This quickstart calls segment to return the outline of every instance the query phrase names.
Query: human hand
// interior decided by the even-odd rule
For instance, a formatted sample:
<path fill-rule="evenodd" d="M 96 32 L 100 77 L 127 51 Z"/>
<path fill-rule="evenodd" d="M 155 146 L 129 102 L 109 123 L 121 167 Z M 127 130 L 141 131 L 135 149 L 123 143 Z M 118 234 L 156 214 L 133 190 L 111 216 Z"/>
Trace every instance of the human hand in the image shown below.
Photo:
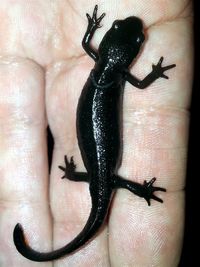
<path fill-rule="evenodd" d="M 87 219 L 91 206 L 88 185 L 60 179 L 63 174 L 57 165 L 62 165 L 65 154 L 73 156 L 79 170 L 84 170 L 76 139 L 75 118 L 77 102 L 83 86 L 94 63 L 84 52 L 80 44 L 87 26 L 86 12 L 91 13 L 96 2 L 86 1 L 14 1 L 8 0 L 0 4 L 0 15 L 1 19 L 0 42 L 1 59 L 0 66 L 0 164 L 1 176 L 0 195 L 1 199 L 0 210 L 0 266 L 40 266 L 22 257 L 15 249 L 12 235 L 15 224 L 19 222 L 24 226 L 27 242 L 38 251 L 49 251 L 67 244 L 81 231 Z M 152 1 L 131 1 L 121 1 L 115 6 L 113 0 L 105 4 L 98 3 L 100 14 L 105 12 L 106 16 L 102 22 L 103 27 L 94 35 L 94 46 L 98 47 L 99 42 L 114 20 L 134 15 L 139 17 L 144 21 L 148 37 L 142 52 L 131 72 L 143 76 L 148 72 L 152 62 L 156 62 L 163 54 L 166 64 L 176 63 L 177 67 L 169 72 L 170 80 L 160 79 L 143 91 L 134 89 L 127 83 L 124 94 L 123 129 L 123 158 L 119 174 L 127 179 L 141 183 L 156 176 L 160 186 L 167 188 L 167 193 L 157 193 L 158 196 L 162 194 L 163 204 L 152 201 L 152 205 L 148 207 L 146 202 L 126 190 L 118 190 L 115 196 L 110 210 L 108 224 L 85 246 L 78 251 L 55 262 L 54 266 L 104 266 L 160 266 L 177 266 L 180 255 L 184 217 L 184 182 L 186 153 L 187 149 L 188 111 L 191 91 L 192 64 L 191 21 L 191 2 L 185 1 Z M 55 143 L 50 178 L 48 176 L 46 129 L 48 123 L 53 133 Z M 52 262 L 46 262 L 42 266 L 52 266 Z"/>

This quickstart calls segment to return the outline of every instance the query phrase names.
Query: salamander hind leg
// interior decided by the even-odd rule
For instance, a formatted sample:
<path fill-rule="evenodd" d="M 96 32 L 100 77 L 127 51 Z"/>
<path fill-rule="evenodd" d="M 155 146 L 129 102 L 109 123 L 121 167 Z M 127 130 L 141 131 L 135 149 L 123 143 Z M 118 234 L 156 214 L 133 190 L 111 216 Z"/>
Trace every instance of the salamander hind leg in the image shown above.
<path fill-rule="evenodd" d="M 145 181 L 143 182 L 145 183 L 141 184 L 131 181 L 129 181 L 120 177 L 116 175 L 113 178 L 113 188 L 123 188 L 127 189 L 138 196 L 144 198 L 147 202 L 150 207 L 150 200 L 153 199 L 159 202 L 163 203 L 163 200 L 158 197 L 154 195 L 154 192 L 159 191 L 166 192 L 166 189 L 161 187 L 154 187 L 153 185 L 156 180 L 156 178 L 155 177 L 150 180 L 149 182 Z"/>
<path fill-rule="evenodd" d="M 65 167 L 61 166 L 57 166 L 63 171 L 64 171 L 64 176 L 63 174 L 62 179 L 66 178 L 72 181 L 80 182 L 81 181 L 85 182 L 89 182 L 89 175 L 87 173 L 83 172 L 75 172 L 76 166 L 74 162 L 73 157 L 70 158 L 70 162 L 68 159 L 66 155 L 65 155 L 64 159 L 65 163 Z"/>

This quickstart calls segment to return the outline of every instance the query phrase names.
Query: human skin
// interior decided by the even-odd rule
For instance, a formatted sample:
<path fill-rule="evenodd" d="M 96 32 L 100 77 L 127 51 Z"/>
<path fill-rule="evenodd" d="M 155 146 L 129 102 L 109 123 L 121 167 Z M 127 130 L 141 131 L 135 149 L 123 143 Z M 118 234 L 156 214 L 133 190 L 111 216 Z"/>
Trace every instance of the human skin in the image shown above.
<path fill-rule="evenodd" d="M 140 198 L 123 189 L 118 190 L 113 200 L 106 225 L 91 242 L 75 253 L 54 262 L 54 266 L 103 266 L 123 266 L 138 267 L 155 266 L 170 267 L 177 266 L 180 257 L 183 231 L 184 213 L 184 193 L 189 114 L 192 76 L 192 11 L 191 2 L 182 0 L 170 1 L 121 1 L 117 3 L 111 0 L 104 4 L 99 1 L 64 1 L 22 0 L 14 1 L 9 0 L 0 2 L 0 49 L 1 53 L 0 64 L 0 172 L 1 176 L 0 193 L 0 266 L 36 266 L 40 264 L 32 262 L 22 257 L 15 249 L 12 235 L 15 224 L 19 222 L 24 226 L 27 239 L 31 246 L 40 251 L 48 251 L 62 246 L 72 240 L 82 229 L 88 217 L 91 203 L 87 184 L 60 179 L 63 173 L 58 169 L 58 165 L 63 165 L 64 155 L 73 156 L 79 171 L 84 170 L 76 138 L 75 118 L 77 102 L 82 88 L 94 63 L 81 47 L 81 42 L 87 26 L 86 12 L 91 14 L 95 4 L 99 4 L 99 14 L 105 11 L 107 15 L 102 22 L 103 27 L 94 34 L 93 45 L 97 48 L 100 41 L 114 20 L 134 15 L 143 19 L 146 30 L 146 43 L 130 72 L 142 79 L 151 69 L 151 63 L 156 64 L 161 55 L 166 65 L 176 63 L 176 68 L 168 71 L 169 80 L 159 79 L 145 90 L 138 90 L 127 83 L 124 91 L 123 120 L 123 154 L 120 175 L 134 181 L 142 182 L 156 176 L 161 186 L 167 189 L 166 193 L 160 192 L 156 194 L 164 200 L 163 204 L 153 201 L 150 207 Z M 49 123 L 55 142 L 50 177 L 48 171 L 46 129 Z M 42 266 L 52 266 L 53 262 L 46 262 Z"/>

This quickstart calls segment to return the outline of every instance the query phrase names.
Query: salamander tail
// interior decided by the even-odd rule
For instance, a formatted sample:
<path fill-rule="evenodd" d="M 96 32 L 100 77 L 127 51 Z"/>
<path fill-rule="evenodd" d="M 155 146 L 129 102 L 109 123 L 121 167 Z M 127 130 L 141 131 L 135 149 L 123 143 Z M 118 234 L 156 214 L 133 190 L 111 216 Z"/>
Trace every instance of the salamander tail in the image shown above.
<path fill-rule="evenodd" d="M 30 260 L 39 262 L 55 260 L 65 255 L 73 252 L 78 249 L 90 240 L 100 228 L 106 216 L 110 200 L 107 197 L 102 200 L 106 203 L 101 203 L 101 207 L 93 205 L 91 210 L 90 215 L 86 224 L 82 231 L 69 243 L 65 246 L 57 250 L 51 252 L 43 253 L 37 251 L 31 248 L 28 244 L 25 237 L 23 227 L 19 224 L 17 224 L 14 229 L 13 235 L 14 243 L 18 251 L 25 257 Z"/>

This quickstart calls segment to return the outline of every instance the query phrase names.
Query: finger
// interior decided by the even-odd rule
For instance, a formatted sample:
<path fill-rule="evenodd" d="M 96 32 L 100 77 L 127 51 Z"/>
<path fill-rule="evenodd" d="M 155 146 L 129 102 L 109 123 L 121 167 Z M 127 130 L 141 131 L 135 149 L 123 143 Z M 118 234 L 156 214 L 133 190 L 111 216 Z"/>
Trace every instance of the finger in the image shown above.
<path fill-rule="evenodd" d="M 46 140 L 46 121 L 44 103 L 44 74 L 41 68 L 36 64 L 29 60 L 11 57 L 1 57 L 0 66 L 0 149 L 1 167 L 0 202 L 1 208 L 0 226 L 1 232 L 0 245 L 5 248 L 2 258 L 6 255 L 11 255 L 8 259 L 6 266 L 11 264 L 10 257 L 15 266 L 35 266 L 35 264 L 27 261 L 16 249 L 13 242 L 13 230 L 15 225 L 19 223 L 24 227 L 26 236 L 27 243 L 31 246 L 38 250 L 51 250 L 51 222 L 48 201 L 48 172 Z M 50 266 L 48 264 L 43 266 Z"/>
<path fill-rule="evenodd" d="M 163 200 L 158 197 L 154 195 L 153 194 L 151 198 L 161 203 L 163 203 Z"/>
<path fill-rule="evenodd" d="M 148 182 L 147 182 L 149 186 L 152 186 L 153 184 L 156 180 L 155 176 L 154 178 L 153 178 Z"/>
<path fill-rule="evenodd" d="M 74 157 L 72 155 L 70 159 L 70 164 L 74 164 Z"/>
<path fill-rule="evenodd" d="M 55 221 L 54 234 L 55 241 L 54 248 L 61 247 L 71 241 L 84 227 L 89 215 L 91 206 L 91 199 L 88 191 L 89 187 L 87 183 L 70 181 L 68 179 L 60 180 L 61 172 L 57 167 L 63 162 L 63 155 L 66 154 L 68 159 L 73 156 L 73 160 L 77 167 L 77 171 L 85 171 L 78 146 L 76 134 L 76 113 L 77 103 L 84 83 L 87 79 L 91 66 L 85 66 L 84 60 L 80 59 L 73 68 L 69 67 L 69 63 L 64 63 L 57 74 L 54 67 L 49 69 L 47 77 L 47 110 L 48 118 L 55 142 L 51 174 L 51 197 L 52 215 Z M 66 256 L 63 260 L 67 266 L 83 266 L 83 261 L 85 266 L 95 266 L 102 258 L 103 262 L 100 266 L 109 266 L 107 257 L 108 253 L 106 228 L 103 228 L 90 242 L 70 256 Z M 82 73 L 78 77 L 77 73 Z M 87 256 L 92 254 L 92 258 Z M 81 258 L 82 260 L 76 261 Z"/>
<path fill-rule="evenodd" d="M 86 12 L 86 16 L 88 20 L 89 23 L 91 20 L 91 18 L 89 14 L 87 13 Z"/>
<path fill-rule="evenodd" d="M 177 266 L 180 255 L 184 216 L 184 191 L 185 163 L 187 147 L 188 129 L 188 111 L 191 89 L 191 83 L 192 71 L 191 57 L 192 51 L 191 21 L 187 19 L 179 24 L 175 21 L 168 25 L 159 25 L 151 28 L 148 34 L 149 38 L 145 44 L 145 47 L 136 66 L 130 71 L 138 73 L 143 77 L 148 73 L 149 66 L 155 57 L 163 54 L 166 61 L 178 64 L 176 68 L 171 71 L 169 81 L 160 78 L 141 95 L 136 89 L 134 93 L 131 86 L 127 85 L 128 90 L 125 90 L 123 105 L 123 155 L 120 170 L 120 176 L 142 183 L 148 177 L 157 176 L 156 185 L 167 189 L 166 193 L 158 191 L 151 202 L 151 207 L 147 206 L 145 202 L 124 190 L 118 191 L 113 204 L 109 224 L 109 230 L 111 262 L 113 266 L 123 264 L 129 266 L 147 266 L 151 265 L 160 266 Z M 175 42 L 177 46 L 173 52 L 171 48 Z M 119 257 L 122 248 L 127 247 L 123 251 L 123 255 Z M 162 65 L 163 57 L 158 62 Z M 166 251 L 166 244 L 169 249 Z M 162 199 L 163 204 L 159 203 Z M 175 234 L 170 235 L 171 231 Z M 171 257 L 173 253 L 173 261 Z"/>
<path fill-rule="evenodd" d="M 161 57 L 158 63 L 158 65 L 161 65 L 163 61 L 164 57 Z"/>
<path fill-rule="evenodd" d="M 160 76 L 165 79 L 169 79 L 169 77 L 167 75 L 163 74 Z"/>
<path fill-rule="evenodd" d="M 164 72 L 165 71 L 173 68 L 176 67 L 176 64 L 171 64 L 173 65 L 170 65 L 163 67 Z"/>
<path fill-rule="evenodd" d="M 65 168 L 62 166 L 58 166 L 61 170 L 65 172 Z"/>
<path fill-rule="evenodd" d="M 67 165 L 69 164 L 67 156 L 65 154 L 64 158 L 66 166 Z"/>
<path fill-rule="evenodd" d="M 106 13 L 103 13 L 98 19 L 97 21 L 99 22 L 105 17 Z"/>
<path fill-rule="evenodd" d="M 153 191 L 159 191 L 166 192 L 167 190 L 165 188 L 159 187 L 153 187 Z"/>
<path fill-rule="evenodd" d="M 145 199 L 147 202 L 148 206 L 152 205 L 151 204 L 150 199 Z"/>
<path fill-rule="evenodd" d="M 98 5 L 95 5 L 94 12 L 93 13 L 93 17 L 96 18 L 97 18 L 97 15 Z"/>

